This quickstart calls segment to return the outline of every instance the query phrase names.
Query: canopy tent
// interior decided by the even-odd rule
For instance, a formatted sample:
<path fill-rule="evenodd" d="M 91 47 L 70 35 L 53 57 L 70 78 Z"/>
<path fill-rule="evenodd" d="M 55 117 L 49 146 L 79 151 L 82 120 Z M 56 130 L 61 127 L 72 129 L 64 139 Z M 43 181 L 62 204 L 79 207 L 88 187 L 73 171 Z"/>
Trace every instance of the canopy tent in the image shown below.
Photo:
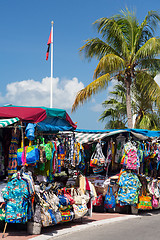
<path fill-rule="evenodd" d="M 40 132 L 41 131 L 53 132 L 71 130 L 69 131 L 75 130 L 77 126 L 75 125 L 65 110 L 61 109 L 51 108 L 41 107 L 37 107 L 21 106 L 7 105 L 9 106 L 0 107 L 0 118 L 6 117 L 4 118 L 18 117 L 21 121 L 29 123 L 37 123 L 37 128 Z"/>
<path fill-rule="evenodd" d="M 19 121 L 19 118 L 15 117 L 17 118 L 4 119 L 0 119 L 0 128 L 6 127 L 15 123 Z"/>
<path fill-rule="evenodd" d="M 9 106 L 5 107 L 0 107 L 0 118 L 11 118 L 18 117 L 21 121 L 33 123 L 36 123 L 44 120 L 47 116 L 45 109 L 39 108 L 24 107 L 12 106 Z"/>
<path fill-rule="evenodd" d="M 102 139 L 111 136 L 124 133 L 129 133 L 133 135 L 141 140 L 146 140 L 149 138 L 156 138 L 160 137 L 160 131 L 154 131 L 142 129 L 117 129 L 99 130 L 90 130 L 79 129 L 75 130 L 75 136 L 77 141 L 82 144 L 84 143 L 97 141 L 98 139 Z"/>
<path fill-rule="evenodd" d="M 75 130 L 77 127 L 77 125 L 72 121 L 70 117 L 66 111 L 62 109 L 51 108 L 41 107 L 46 110 L 47 118 L 43 121 L 37 124 L 37 128 L 41 131 L 52 131 L 50 132 L 59 131 L 64 131 Z"/>

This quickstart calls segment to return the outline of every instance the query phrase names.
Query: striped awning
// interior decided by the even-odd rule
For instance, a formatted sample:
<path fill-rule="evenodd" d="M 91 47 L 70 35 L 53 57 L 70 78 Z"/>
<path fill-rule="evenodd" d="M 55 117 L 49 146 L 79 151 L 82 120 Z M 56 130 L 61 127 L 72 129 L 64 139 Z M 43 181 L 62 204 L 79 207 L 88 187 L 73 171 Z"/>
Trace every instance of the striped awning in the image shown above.
<path fill-rule="evenodd" d="M 103 133 L 89 133 L 75 132 L 75 135 L 76 141 L 82 144 L 85 143 L 89 143 L 90 141 L 90 143 L 99 140 L 97 139 L 102 139 L 108 135 L 108 134 L 107 132 Z"/>
<path fill-rule="evenodd" d="M 6 127 L 19 121 L 19 119 L 17 116 L 16 118 L 4 119 L 0 119 L 0 128 Z"/>

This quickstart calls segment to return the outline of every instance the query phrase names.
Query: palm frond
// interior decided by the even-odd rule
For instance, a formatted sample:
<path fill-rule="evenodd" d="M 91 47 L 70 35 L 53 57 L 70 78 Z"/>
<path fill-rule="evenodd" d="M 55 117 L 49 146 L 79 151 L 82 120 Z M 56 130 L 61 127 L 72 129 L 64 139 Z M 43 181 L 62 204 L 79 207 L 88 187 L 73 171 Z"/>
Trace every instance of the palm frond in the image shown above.
<path fill-rule="evenodd" d="M 99 62 L 94 72 L 94 76 L 92 76 L 96 79 L 100 74 L 109 73 L 109 74 L 116 73 L 119 71 L 124 69 L 125 65 L 125 61 L 120 57 L 114 54 L 108 54 L 103 57 L 102 58 Z"/>
<path fill-rule="evenodd" d="M 155 78 L 156 74 L 158 74 L 160 70 L 160 59 L 153 58 L 151 59 L 145 59 L 141 60 L 141 61 L 138 66 L 138 69 L 146 69 L 146 71 L 150 72 Z"/>
<path fill-rule="evenodd" d="M 152 37 L 154 38 L 150 38 L 136 53 L 133 59 L 133 62 L 138 62 L 142 60 L 152 58 L 156 56 L 160 53 L 160 38 Z"/>
<path fill-rule="evenodd" d="M 98 38 L 93 38 L 85 41 L 86 43 L 81 47 L 79 51 L 82 56 L 82 53 L 84 53 L 85 58 L 88 58 L 90 60 L 94 57 L 99 60 L 104 56 L 108 54 L 109 53 L 116 54 L 114 55 L 119 55 L 119 53 L 115 51 L 115 49 L 110 46 L 110 45 L 103 41 Z"/>
<path fill-rule="evenodd" d="M 108 73 L 98 78 L 92 82 L 87 86 L 84 89 L 80 90 L 76 96 L 74 103 L 72 106 L 72 113 L 78 106 L 78 105 L 82 104 L 87 100 L 93 96 L 95 94 L 101 90 L 104 90 L 108 85 L 108 81 L 110 80 L 110 76 Z"/>
<path fill-rule="evenodd" d="M 135 39 L 133 53 L 134 53 L 142 46 L 151 38 L 154 36 L 154 33 L 158 24 L 160 20 L 160 16 L 158 12 L 154 11 L 149 11 L 144 20 L 139 27 L 138 26 L 137 33 Z"/>
<path fill-rule="evenodd" d="M 157 102 L 157 105 L 160 101 L 160 88 L 159 86 L 151 75 L 146 72 L 142 71 L 141 71 L 136 74 L 136 79 L 138 80 L 139 86 L 141 90 L 142 93 L 144 94 L 148 94 L 148 95 L 152 100 L 153 101 Z"/>
<path fill-rule="evenodd" d="M 123 24 L 115 20 L 114 16 L 110 18 L 101 18 L 94 22 L 94 23 L 96 26 L 98 31 L 110 46 L 111 46 L 120 54 L 122 54 L 123 58 L 128 59 L 129 53 L 129 52 L 126 40 L 123 33 Z"/>

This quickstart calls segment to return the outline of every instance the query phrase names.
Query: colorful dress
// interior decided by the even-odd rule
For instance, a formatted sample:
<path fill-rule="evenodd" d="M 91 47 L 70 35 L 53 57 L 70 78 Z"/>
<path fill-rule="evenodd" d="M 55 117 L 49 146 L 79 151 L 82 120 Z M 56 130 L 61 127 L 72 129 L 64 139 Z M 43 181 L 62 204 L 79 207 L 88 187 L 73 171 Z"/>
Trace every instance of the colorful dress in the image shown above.
<path fill-rule="evenodd" d="M 17 151 L 19 140 L 20 133 L 19 129 L 13 129 L 12 132 L 12 136 L 11 143 L 9 148 L 9 152 L 8 167 L 8 176 L 10 177 L 15 173 L 17 172 Z"/>
<path fill-rule="evenodd" d="M 121 206 L 122 205 L 133 205 L 138 203 L 138 198 L 140 189 L 142 185 L 141 184 L 139 180 L 139 179 L 135 173 L 128 172 L 126 171 L 122 171 L 122 172 L 120 175 L 118 183 L 119 187 L 118 193 L 117 195 L 117 199 Z"/>
<path fill-rule="evenodd" d="M 2 194 L 6 204 L 5 221 L 8 222 L 19 223 L 23 223 L 27 222 L 28 202 L 27 197 L 28 199 L 29 194 L 27 184 L 25 181 L 20 178 L 15 177 L 10 180 L 7 185 L 2 191 Z"/>

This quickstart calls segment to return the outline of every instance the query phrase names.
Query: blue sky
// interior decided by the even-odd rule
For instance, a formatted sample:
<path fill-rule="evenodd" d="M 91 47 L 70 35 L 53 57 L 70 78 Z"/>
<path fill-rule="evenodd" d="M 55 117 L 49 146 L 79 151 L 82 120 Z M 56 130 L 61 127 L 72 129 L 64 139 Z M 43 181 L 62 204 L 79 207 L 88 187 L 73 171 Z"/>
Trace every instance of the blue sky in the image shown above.
<path fill-rule="evenodd" d="M 67 0 L 61 0 L 57 1 L 53 0 L 13 0 L 0 0 L 0 84 L 0 105 L 11 103 L 19 105 L 45 106 L 49 107 L 50 81 L 50 57 L 47 62 L 45 58 L 47 47 L 47 43 L 51 27 L 51 21 L 54 20 L 54 62 L 53 107 L 65 109 L 69 114 L 74 122 L 78 122 L 78 128 L 85 129 L 94 129 L 98 130 L 104 128 L 105 123 L 97 122 L 103 110 L 100 104 L 108 97 L 108 90 L 102 91 L 71 114 L 71 107 L 73 103 L 76 92 L 90 83 L 93 78 L 93 73 L 97 63 L 96 59 L 89 62 L 79 56 L 79 49 L 84 43 L 86 39 L 98 36 L 98 35 L 92 24 L 96 20 L 102 17 L 110 17 L 126 7 L 136 11 L 136 15 L 141 23 L 148 11 L 153 10 L 159 11 L 160 7 L 158 0 L 124 0 L 116 0 L 112 1 L 104 0 L 99 1 L 93 0 L 83 0 L 79 1 Z M 156 35 L 160 35 L 159 30 Z M 109 88 L 113 88 L 113 83 Z"/>

